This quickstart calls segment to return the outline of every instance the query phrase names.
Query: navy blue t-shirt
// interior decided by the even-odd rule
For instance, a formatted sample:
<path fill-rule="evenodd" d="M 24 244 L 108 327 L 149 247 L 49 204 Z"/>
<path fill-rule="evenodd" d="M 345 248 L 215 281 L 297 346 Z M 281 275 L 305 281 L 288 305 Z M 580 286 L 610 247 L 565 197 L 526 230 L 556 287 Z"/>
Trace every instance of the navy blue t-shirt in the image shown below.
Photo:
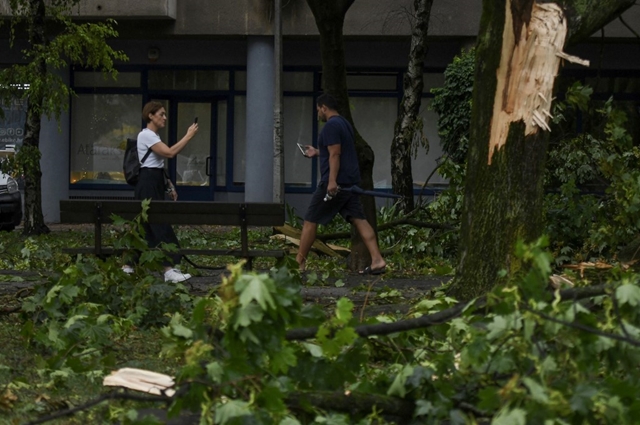
<path fill-rule="evenodd" d="M 337 115 L 330 118 L 322 129 L 318 138 L 318 143 L 320 163 L 321 181 L 327 184 L 329 179 L 329 156 L 328 145 L 341 144 L 340 167 L 338 172 L 337 181 L 338 185 L 346 186 L 357 185 L 360 181 L 360 174 L 354 138 L 354 132 L 350 123 L 341 116 Z"/>

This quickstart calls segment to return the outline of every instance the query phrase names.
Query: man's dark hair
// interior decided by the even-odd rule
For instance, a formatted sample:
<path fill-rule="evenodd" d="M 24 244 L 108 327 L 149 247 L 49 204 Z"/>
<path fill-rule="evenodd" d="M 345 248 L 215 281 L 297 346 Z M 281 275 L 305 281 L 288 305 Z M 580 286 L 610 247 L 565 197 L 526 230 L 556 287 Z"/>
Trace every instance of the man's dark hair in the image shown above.
<path fill-rule="evenodd" d="M 337 102 L 335 98 L 329 94 L 325 93 L 322 93 L 317 99 L 317 104 L 319 107 L 326 106 L 328 109 L 336 111 L 338 110 L 338 106 Z"/>

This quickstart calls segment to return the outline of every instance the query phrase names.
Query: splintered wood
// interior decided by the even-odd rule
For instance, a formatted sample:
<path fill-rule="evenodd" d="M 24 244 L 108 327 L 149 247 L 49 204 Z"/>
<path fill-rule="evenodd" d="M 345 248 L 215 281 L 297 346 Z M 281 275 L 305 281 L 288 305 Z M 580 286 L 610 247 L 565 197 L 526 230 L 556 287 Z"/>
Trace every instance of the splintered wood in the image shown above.
<path fill-rule="evenodd" d="M 548 123 L 551 116 L 550 112 L 554 82 L 559 70 L 561 60 L 566 60 L 588 66 L 589 62 L 566 54 L 562 51 L 567 33 L 567 23 L 563 11 L 558 5 L 551 3 L 539 4 L 533 1 L 531 17 L 528 22 L 522 21 L 520 31 L 516 31 L 512 14 L 511 0 L 506 0 L 506 19 L 504 27 L 501 61 L 497 74 L 497 84 L 491 128 L 488 163 L 491 164 L 493 153 L 501 148 L 506 142 L 511 123 L 522 120 L 526 125 L 525 136 L 532 135 L 542 129 L 550 131 Z"/>
<path fill-rule="evenodd" d="M 114 386 L 127 388 L 142 392 L 158 395 L 163 395 L 171 397 L 176 393 L 173 387 L 175 383 L 172 377 L 158 373 L 141 369 L 131 368 L 124 368 L 113 372 L 103 379 L 103 386 Z"/>

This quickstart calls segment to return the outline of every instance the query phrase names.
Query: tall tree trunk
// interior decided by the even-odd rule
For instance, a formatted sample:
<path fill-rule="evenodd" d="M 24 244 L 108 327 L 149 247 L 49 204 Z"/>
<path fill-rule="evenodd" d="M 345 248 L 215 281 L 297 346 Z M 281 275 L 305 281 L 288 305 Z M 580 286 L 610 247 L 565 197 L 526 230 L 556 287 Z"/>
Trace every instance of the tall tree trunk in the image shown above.
<path fill-rule="evenodd" d="M 391 146 L 391 167 L 392 185 L 394 193 L 404 196 L 398 202 L 401 211 L 408 213 L 414 209 L 413 185 L 412 165 L 411 167 L 412 146 L 416 132 L 419 128 L 418 123 L 420 119 L 418 115 L 420 110 L 424 83 L 423 79 L 424 63 L 427 52 L 427 35 L 431 8 L 434 0 L 414 0 L 415 21 L 412 36 L 408 67 L 403 82 L 404 90 L 403 97 L 400 107 L 400 113 L 395 125 L 394 136 Z"/>
<path fill-rule="evenodd" d="M 23 234 L 28 235 L 34 235 L 48 233 L 49 229 L 45 224 L 42 209 L 41 180 L 42 174 L 40 164 L 40 153 L 39 148 L 42 108 L 44 99 L 41 95 L 37 94 L 32 96 L 28 99 L 27 116 L 25 127 L 25 135 L 22 146 L 19 152 L 23 168 L 25 181 L 25 205 Z M 29 6 L 32 18 L 29 29 L 29 43 L 33 46 L 44 46 L 46 42 L 45 33 L 45 5 L 43 0 L 30 0 Z M 41 77 L 39 81 L 46 81 L 47 66 L 44 60 L 40 55 L 35 66 Z M 33 92 L 40 93 L 40 89 Z"/>
<path fill-rule="evenodd" d="M 560 4 L 531 0 L 484 0 L 480 31 L 478 36 L 472 119 L 461 229 L 461 257 L 451 294 L 459 299 L 468 299 L 481 295 L 518 270 L 521 265 L 513 256 L 516 240 L 533 241 L 541 235 L 543 228 L 542 212 L 543 180 L 548 135 L 545 129 L 553 93 L 553 86 L 561 57 L 568 58 L 561 52 L 567 40 L 577 41 L 613 19 L 633 4 L 635 0 L 602 0 L 585 2 L 581 0 L 564 0 Z M 505 278 L 499 278 L 499 270 L 507 270 Z"/>
<path fill-rule="evenodd" d="M 373 173 L 374 155 L 373 151 L 356 129 L 351 115 L 346 78 L 346 70 L 343 33 L 344 18 L 348 10 L 355 0 L 306 0 L 314 16 L 320 36 L 320 45 L 322 60 L 323 90 L 335 97 L 338 103 L 338 112 L 352 124 L 355 132 L 361 180 L 361 186 L 365 189 L 373 189 Z M 352 228 L 351 253 L 348 268 L 353 271 L 362 269 L 370 264 L 370 256 L 366 247 L 356 231 Z M 376 213 L 375 200 L 371 197 L 366 196 L 361 198 L 367 219 L 374 229 L 376 229 Z"/>

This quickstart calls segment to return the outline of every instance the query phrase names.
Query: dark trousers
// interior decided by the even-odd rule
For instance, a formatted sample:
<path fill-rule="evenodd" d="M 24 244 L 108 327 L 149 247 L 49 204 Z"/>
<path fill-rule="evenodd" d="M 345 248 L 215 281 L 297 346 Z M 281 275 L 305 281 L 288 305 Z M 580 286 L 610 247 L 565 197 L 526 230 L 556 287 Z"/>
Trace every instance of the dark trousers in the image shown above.
<path fill-rule="evenodd" d="M 152 200 L 165 200 L 165 183 L 164 170 L 161 168 L 141 168 L 138 182 L 135 188 L 134 195 L 137 200 L 151 199 Z M 167 224 L 154 224 L 144 223 L 145 238 L 149 247 L 154 248 L 158 246 L 162 243 L 173 243 L 180 249 L 179 242 L 171 225 Z M 179 253 L 166 253 L 170 261 L 163 262 L 164 267 L 172 267 L 176 264 L 180 263 L 182 257 Z"/>

